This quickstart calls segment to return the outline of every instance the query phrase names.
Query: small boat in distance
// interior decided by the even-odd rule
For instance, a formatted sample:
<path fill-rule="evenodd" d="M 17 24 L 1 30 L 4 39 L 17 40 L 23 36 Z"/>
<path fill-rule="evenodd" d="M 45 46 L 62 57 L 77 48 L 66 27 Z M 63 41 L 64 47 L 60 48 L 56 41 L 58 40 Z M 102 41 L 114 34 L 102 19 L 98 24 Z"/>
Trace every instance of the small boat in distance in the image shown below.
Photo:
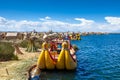
<path fill-rule="evenodd" d="M 68 36 L 70 36 L 70 40 L 81 40 L 81 38 L 80 33 L 73 33 Z"/>

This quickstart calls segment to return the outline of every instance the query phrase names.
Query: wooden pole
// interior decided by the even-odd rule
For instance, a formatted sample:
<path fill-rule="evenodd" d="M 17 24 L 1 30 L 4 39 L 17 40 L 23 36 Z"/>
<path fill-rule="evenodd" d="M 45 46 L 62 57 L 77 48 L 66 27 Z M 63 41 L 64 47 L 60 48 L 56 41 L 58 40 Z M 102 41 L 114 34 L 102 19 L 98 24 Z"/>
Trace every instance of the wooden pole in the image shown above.
<path fill-rule="evenodd" d="M 8 69 L 6 67 L 6 72 L 8 76 L 9 74 Z"/>

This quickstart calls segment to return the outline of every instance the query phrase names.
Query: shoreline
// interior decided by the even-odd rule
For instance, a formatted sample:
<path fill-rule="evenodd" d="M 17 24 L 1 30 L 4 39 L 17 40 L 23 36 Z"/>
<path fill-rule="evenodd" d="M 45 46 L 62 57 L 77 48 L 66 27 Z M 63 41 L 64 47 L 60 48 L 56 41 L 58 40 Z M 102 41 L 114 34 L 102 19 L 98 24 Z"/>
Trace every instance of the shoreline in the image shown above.
<path fill-rule="evenodd" d="M 19 60 L 18 58 L 18 60 L 8 61 L 4 61 L 0 62 L 0 66 L 1 64 L 0 69 L 0 80 L 17 80 L 15 79 L 20 80 L 26 80 L 27 78 L 27 72 L 30 66 L 31 68 L 31 65 L 36 64 L 36 62 L 40 52 L 36 52 L 32 53 L 25 52 L 25 48 L 20 48 L 20 50 L 25 54 L 21 55 L 18 55 Z"/>

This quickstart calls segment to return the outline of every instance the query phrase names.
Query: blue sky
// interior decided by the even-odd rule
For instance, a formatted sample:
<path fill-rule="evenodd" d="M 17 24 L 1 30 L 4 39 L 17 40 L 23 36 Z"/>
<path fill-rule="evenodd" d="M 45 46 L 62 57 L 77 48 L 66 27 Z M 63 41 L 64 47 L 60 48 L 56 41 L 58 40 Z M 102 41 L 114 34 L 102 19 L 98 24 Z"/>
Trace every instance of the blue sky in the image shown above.
<path fill-rule="evenodd" d="M 37 29 L 37 31 L 47 31 L 51 28 L 55 31 L 93 31 L 112 32 L 119 32 L 120 30 L 120 26 L 119 28 L 120 22 L 120 0 L 0 0 L 0 31 L 30 31 L 33 29 Z M 65 29 L 65 30 L 62 29 L 66 28 Z"/>

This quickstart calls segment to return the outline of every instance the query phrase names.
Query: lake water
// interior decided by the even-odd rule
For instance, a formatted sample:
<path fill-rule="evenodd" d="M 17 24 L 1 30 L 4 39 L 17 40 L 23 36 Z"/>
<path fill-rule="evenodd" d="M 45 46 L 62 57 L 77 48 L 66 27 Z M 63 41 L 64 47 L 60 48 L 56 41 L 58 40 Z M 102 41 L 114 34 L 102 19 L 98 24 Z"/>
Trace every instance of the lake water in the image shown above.
<path fill-rule="evenodd" d="M 82 36 L 82 40 L 78 41 L 79 40 L 71 41 L 72 44 L 76 44 L 79 48 L 80 50 L 76 52 L 78 63 L 76 64 L 78 64 L 77 68 L 74 72 L 62 71 L 51 71 L 45 72 L 47 79 L 48 80 L 120 80 L 120 34 L 110 34 L 106 35 L 94 35 Z"/>

